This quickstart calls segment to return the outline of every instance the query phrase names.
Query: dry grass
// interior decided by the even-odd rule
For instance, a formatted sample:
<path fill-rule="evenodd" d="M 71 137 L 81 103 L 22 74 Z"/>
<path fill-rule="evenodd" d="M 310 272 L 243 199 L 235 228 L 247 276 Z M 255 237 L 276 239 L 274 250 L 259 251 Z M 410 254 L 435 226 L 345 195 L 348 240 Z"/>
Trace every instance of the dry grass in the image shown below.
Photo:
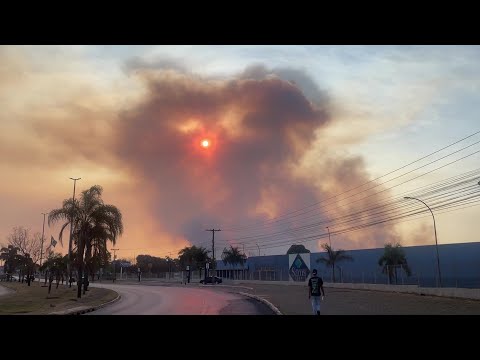
<path fill-rule="evenodd" d="M 31 283 L 30 288 L 26 283 L 12 282 L 2 282 L 0 286 L 4 286 L 16 292 L 0 297 L 0 315 L 17 314 L 47 314 L 81 306 L 97 306 L 113 299 L 117 297 L 117 293 L 109 289 L 91 287 L 81 299 L 77 299 L 77 287 L 72 285 L 71 289 L 65 285 L 59 285 L 58 290 L 53 282 L 51 292 L 52 293 L 48 294 L 48 287 L 43 287 L 43 282 L 39 283 L 37 282 Z"/>

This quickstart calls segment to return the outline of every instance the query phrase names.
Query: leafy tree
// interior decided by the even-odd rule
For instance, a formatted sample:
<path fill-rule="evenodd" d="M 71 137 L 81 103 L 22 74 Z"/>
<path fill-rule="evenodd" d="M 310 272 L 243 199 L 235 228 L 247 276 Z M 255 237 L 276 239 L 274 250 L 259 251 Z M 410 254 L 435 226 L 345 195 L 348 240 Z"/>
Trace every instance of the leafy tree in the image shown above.
<path fill-rule="evenodd" d="M 408 265 L 406 257 L 402 246 L 398 243 L 394 245 L 390 243 L 386 243 L 384 247 L 384 253 L 378 261 L 378 266 L 383 266 L 381 273 L 388 274 L 389 279 L 389 283 L 392 284 L 394 278 L 396 285 L 398 282 L 397 269 L 400 268 L 406 272 L 407 276 L 411 276 L 411 271 Z"/>
<path fill-rule="evenodd" d="M 191 270 L 198 269 L 200 272 L 200 278 L 201 276 L 201 269 L 204 268 L 206 263 L 212 260 L 208 255 L 210 251 L 203 247 L 196 247 L 194 244 L 193 246 L 184 248 L 178 252 L 179 258 L 179 263 L 180 267 L 184 269 L 189 265 Z"/>
<path fill-rule="evenodd" d="M 53 224 L 60 220 L 66 221 L 62 226 L 59 235 L 59 240 L 62 244 L 62 238 L 63 232 L 73 219 L 73 241 L 75 242 L 77 250 L 76 257 L 76 266 L 78 270 L 78 286 L 77 297 L 81 298 L 81 285 L 84 284 L 84 294 L 87 289 L 87 281 L 79 281 L 83 278 L 84 262 L 89 263 L 91 255 L 90 249 L 96 244 L 111 241 L 114 246 L 117 239 L 123 232 L 123 225 L 121 211 L 113 205 L 105 205 L 101 197 L 103 190 L 101 186 L 95 185 L 81 193 L 80 198 L 73 203 L 72 199 L 65 199 L 61 208 L 52 210 L 49 215 L 48 220 L 48 225 Z"/>
<path fill-rule="evenodd" d="M 310 253 L 310 250 L 306 249 L 304 245 L 300 244 L 294 244 L 288 249 L 287 254 L 287 255 L 290 254 L 309 253 Z"/>
<path fill-rule="evenodd" d="M 28 286 L 32 285 L 31 284 L 32 277 L 34 270 L 34 263 L 32 259 L 28 253 L 24 254 L 26 255 L 20 255 L 21 268 L 24 276 L 26 275 L 27 276 L 27 280 L 26 281 Z M 22 279 L 22 284 L 23 282 L 23 277 Z"/>
<path fill-rule="evenodd" d="M 159 273 L 164 273 L 168 272 L 169 266 L 166 258 L 157 257 L 148 255 L 138 255 L 137 258 L 137 267 L 140 267 L 141 271 L 145 273 L 149 272 L 158 274 Z M 127 260 L 122 260 L 125 261 Z"/>
<path fill-rule="evenodd" d="M 37 232 L 32 236 L 29 229 L 27 229 L 22 226 L 18 226 L 13 228 L 12 232 L 7 236 L 8 243 L 14 247 L 18 248 L 18 252 L 24 256 L 28 253 L 34 264 L 35 263 L 39 262 L 41 254 L 41 234 Z"/>
<path fill-rule="evenodd" d="M 58 289 L 59 283 L 61 279 L 63 284 L 64 278 L 67 274 L 67 265 L 68 255 L 63 256 L 63 255 L 59 253 L 55 254 L 51 253 L 45 261 L 40 268 L 40 270 L 48 272 L 49 285 L 48 290 L 49 295 L 50 293 L 53 280 L 56 279 L 56 289 Z"/>
<path fill-rule="evenodd" d="M 316 260 L 317 263 L 324 263 L 328 267 L 332 267 L 332 281 L 334 282 L 336 281 L 335 276 L 335 264 L 342 261 L 353 261 L 353 257 L 347 254 L 345 250 L 341 249 L 337 250 L 333 250 L 329 245 L 325 243 L 326 244 L 322 244 L 322 248 L 326 251 L 326 257 L 321 257 Z"/>

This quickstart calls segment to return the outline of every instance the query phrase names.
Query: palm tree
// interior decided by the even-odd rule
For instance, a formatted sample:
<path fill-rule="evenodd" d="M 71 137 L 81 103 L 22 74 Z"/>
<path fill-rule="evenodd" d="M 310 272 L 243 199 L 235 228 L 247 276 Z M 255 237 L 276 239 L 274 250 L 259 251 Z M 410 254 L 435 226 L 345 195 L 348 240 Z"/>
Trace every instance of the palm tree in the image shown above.
<path fill-rule="evenodd" d="M 94 274 L 95 270 L 101 262 L 105 263 L 108 257 L 107 242 L 109 239 L 112 243 L 112 245 L 116 245 L 116 238 L 110 236 L 108 228 L 105 228 L 105 222 L 101 222 L 95 224 L 91 232 L 91 236 L 89 240 L 86 244 L 85 259 L 85 264 L 86 268 L 85 273 L 85 277 L 87 280 L 84 285 L 84 294 L 86 290 L 88 285 L 88 273 L 94 278 Z M 120 215 L 120 223 L 121 221 L 121 213 Z"/>
<path fill-rule="evenodd" d="M 91 254 L 88 250 L 86 255 L 85 252 L 86 248 L 90 250 L 95 240 L 111 241 L 114 246 L 117 238 L 123 233 L 123 225 L 121 211 L 113 205 L 106 205 L 101 198 L 103 189 L 100 185 L 95 185 L 81 193 L 79 200 L 75 200 L 75 205 L 72 199 L 64 200 L 62 208 L 52 210 L 49 215 L 48 220 L 48 225 L 53 224 L 60 220 L 67 220 L 60 229 L 59 240 L 62 244 L 62 239 L 63 231 L 71 221 L 73 212 L 73 238 L 77 247 L 76 265 L 78 270 L 78 286 L 77 297 L 81 298 L 81 286 L 84 282 L 84 294 L 87 288 L 87 282 L 83 281 L 84 259 L 85 254 L 85 262 L 89 261 Z"/>
<path fill-rule="evenodd" d="M 240 252 L 239 248 L 237 247 L 230 246 L 229 250 L 226 247 L 223 251 L 222 255 L 222 259 L 225 265 L 230 264 L 234 267 L 237 264 L 243 265 L 246 262 L 247 258 L 245 254 Z"/>
<path fill-rule="evenodd" d="M 393 278 L 395 278 L 395 283 L 398 283 L 397 270 L 398 266 L 406 272 L 407 276 L 411 276 L 411 271 L 408 265 L 406 257 L 402 246 L 398 243 L 394 245 L 387 242 L 384 247 L 384 254 L 380 258 L 378 262 L 378 266 L 383 266 L 382 273 L 388 274 L 390 285 L 392 282 Z"/>
<path fill-rule="evenodd" d="M 321 257 L 316 260 L 317 263 L 325 263 L 326 266 L 332 268 L 332 281 L 335 282 L 335 264 L 339 262 L 347 260 L 348 261 L 353 261 L 353 257 L 347 254 L 345 250 L 341 249 L 335 251 L 335 250 L 326 243 L 322 244 L 322 248 L 326 251 L 327 258 Z"/>
<path fill-rule="evenodd" d="M 91 246 L 87 246 L 88 262 L 86 261 L 85 265 L 87 270 L 91 277 L 93 282 L 95 277 L 95 273 L 99 271 L 99 269 L 109 263 L 110 254 L 107 249 L 107 245 L 105 239 L 93 239 Z M 87 255 L 85 257 L 87 260 Z"/>
<path fill-rule="evenodd" d="M 22 257 L 19 253 L 20 249 L 12 245 L 8 245 L 8 247 L 4 247 L 0 249 L 0 260 L 4 261 L 5 272 L 7 276 L 7 280 L 11 280 L 13 279 L 12 275 L 16 268 L 21 265 Z"/>
<path fill-rule="evenodd" d="M 198 247 L 193 246 L 193 259 L 199 271 L 199 277 L 201 278 L 202 276 L 201 271 L 202 273 L 202 268 L 204 268 L 206 264 L 210 259 L 208 255 L 210 251 L 203 247 L 196 248 Z"/>

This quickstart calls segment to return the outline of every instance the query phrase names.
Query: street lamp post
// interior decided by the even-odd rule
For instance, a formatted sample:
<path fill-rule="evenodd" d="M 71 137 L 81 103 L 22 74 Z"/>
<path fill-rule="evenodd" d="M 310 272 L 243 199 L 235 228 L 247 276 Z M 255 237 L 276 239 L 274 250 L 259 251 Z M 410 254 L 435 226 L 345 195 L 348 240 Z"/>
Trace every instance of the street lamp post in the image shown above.
<path fill-rule="evenodd" d="M 40 260 L 39 269 L 39 283 L 40 281 L 40 277 L 41 271 L 40 273 L 40 268 L 42 265 L 43 254 L 44 242 L 44 232 L 45 220 L 45 216 L 49 213 L 41 213 L 43 216 L 43 224 L 42 231 L 41 248 Z"/>
<path fill-rule="evenodd" d="M 407 196 L 403 198 L 408 199 L 416 200 L 422 203 L 428 208 L 431 213 L 433 218 L 434 228 L 435 240 L 436 248 L 437 262 L 438 278 L 440 287 L 442 287 L 441 271 L 440 264 L 438 246 L 435 218 L 433 212 L 429 206 L 423 201 L 417 198 Z"/>
<path fill-rule="evenodd" d="M 329 228 L 327 225 L 326 229 L 327 228 L 329 236 L 329 243 L 331 249 L 331 241 Z"/>
<path fill-rule="evenodd" d="M 258 244 L 256 244 L 258 248 L 258 254 L 260 257 L 260 248 Z"/>
<path fill-rule="evenodd" d="M 42 232 L 41 247 L 40 264 L 40 268 L 42 264 L 43 255 L 44 237 L 44 232 L 45 220 L 45 216 L 49 213 L 41 213 L 43 216 L 43 225 Z"/>
<path fill-rule="evenodd" d="M 80 178 L 69 178 L 74 181 L 74 187 L 72 201 L 72 208 L 70 228 L 70 234 L 68 252 L 67 271 L 69 278 L 69 282 L 70 286 L 68 287 L 71 287 L 71 280 L 70 282 L 71 276 L 71 257 L 72 243 L 73 223 L 74 217 L 75 201 L 75 197 L 76 181 L 82 179 Z"/>

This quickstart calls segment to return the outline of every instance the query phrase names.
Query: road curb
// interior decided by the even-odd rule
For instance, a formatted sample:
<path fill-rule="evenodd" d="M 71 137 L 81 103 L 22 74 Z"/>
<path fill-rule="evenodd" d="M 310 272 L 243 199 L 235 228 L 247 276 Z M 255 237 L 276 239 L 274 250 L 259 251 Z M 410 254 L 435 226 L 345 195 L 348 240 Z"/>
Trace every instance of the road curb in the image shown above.
<path fill-rule="evenodd" d="M 252 298 L 258 301 L 263 303 L 269 307 L 275 314 L 276 315 L 283 315 L 277 307 L 267 300 L 256 295 L 251 294 L 242 292 L 239 292 L 239 294 L 244 296 Z"/>
<path fill-rule="evenodd" d="M 202 288 L 204 287 L 208 287 L 213 288 L 217 287 L 224 288 L 235 288 L 249 290 L 254 290 L 254 288 L 244 286 L 234 285 L 218 285 L 220 284 L 214 285 L 208 285 L 202 284 L 198 286 Z"/>
<path fill-rule="evenodd" d="M 114 299 L 94 307 L 80 307 L 60 312 L 55 312 L 49 314 L 51 315 L 80 315 L 94 311 L 109 305 L 112 304 L 117 301 L 121 298 L 120 294 L 117 293 L 117 297 Z"/>

